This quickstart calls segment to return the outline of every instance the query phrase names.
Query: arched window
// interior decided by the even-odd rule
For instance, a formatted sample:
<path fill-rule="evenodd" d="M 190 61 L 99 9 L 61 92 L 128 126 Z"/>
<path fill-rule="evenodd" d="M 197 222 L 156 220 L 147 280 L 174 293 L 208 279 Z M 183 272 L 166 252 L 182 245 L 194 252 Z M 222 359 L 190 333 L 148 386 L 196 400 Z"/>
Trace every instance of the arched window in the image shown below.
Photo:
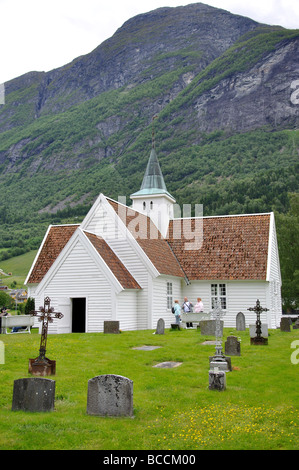
<path fill-rule="evenodd" d="M 146 208 L 146 202 L 144 200 L 143 205 L 143 210 L 147 209 Z"/>
<path fill-rule="evenodd" d="M 151 201 L 150 204 L 150 208 L 152 211 L 153 207 L 153 201 Z"/>

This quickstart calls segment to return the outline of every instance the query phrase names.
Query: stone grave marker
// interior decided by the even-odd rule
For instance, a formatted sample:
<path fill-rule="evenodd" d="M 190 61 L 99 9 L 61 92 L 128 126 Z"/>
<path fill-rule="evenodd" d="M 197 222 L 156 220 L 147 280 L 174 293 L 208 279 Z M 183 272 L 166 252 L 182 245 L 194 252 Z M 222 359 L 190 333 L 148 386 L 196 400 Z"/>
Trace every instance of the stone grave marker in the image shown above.
<path fill-rule="evenodd" d="M 165 322 L 163 318 L 160 318 L 157 323 L 156 331 L 155 334 L 157 334 L 164 335 L 165 327 Z"/>
<path fill-rule="evenodd" d="M 288 317 L 282 317 L 280 323 L 280 331 L 286 332 L 290 332 L 291 331 L 290 324 L 290 318 Z"/>
<path fill-rule="evenodd" d="M 225 371 L 221 371 L 215 368 L 213 370 L 209 370 L 209 389 L 212 390 L 217 390 L 222 391 L 226 389 L 226 373 Z"/>
<path fill-rule="evenodd" d="M 107 334 L 119 334 L 120 332 L 119 325 L 119 321 L 104 321 L 104 333 Z"/>
<path fill-rule="evenodd" d="M 200 327 L 201 335 L 214 336 L 216 336 L 216 320 L 203 320 L 199 322 Z M 224 321 L 221 320 L 220 322 L 221 336 L 223 335 L 223 329 Z"/>
<path fill-rule="evenodd" d="M 160 346 L 153 346 L 149 345 L 146 345 L 142 346 L 134 347 L 131 349 L 136 350 L 151 351 L 162 347 Z"/>
<path fill-rule="evenodd" d="M 34 377 L 35 378 L 27 378 L 19 379 L 14 381 L 12 407 L 12 411 L 18 411 L 20 410 L 34 412 L 48 412 L 54 410 L 55 390 L 55 381 L 50 379 Z"/>
<path fill-rule="evenodd" d="M 261 334 L 263 338 L 268 338 L 268 324 L 264 323 L 262 323 L 261 326 Z M 250 325 L 249 326 L 249 330 L 250 338 L 252 338 L 256 337 L 256 324 L 252 324 Z"/>
<path fill-rule="evenodd" d="M 236 336 L 229 336 L 228 335 L 227 340 L 225 343 L 225 354 L 229 355 L 230 356 L 239 356 L 241 355 L 240 346 L 240 342 Z"/>
<path fill-rule="evenodd" d="M 88 381 L 87 410 L 87 414 L 101 416 L 133 416 L 133 381 L 123 376 L 109 374 L 94 377 Z"/>
<path fill-rule="evenodd" d="M 181 362 L 170 361 L 167 361 L 160 363 L 153 366 L 153 367 L 158 368 L 174 368 L 179 366 L 183 363 Z"/>
<path fill-rule="evenodd" d="M 299 318 L 298 318 L 293 326 L 293 329 L 299 329 Z"/>
<path fill-rule="evenodd" d="M 245 315 L 241 312 L 239 312 L 236 317 L 236 330 L 239 331 L 245 331 L 246 329 L 245 319 Z"/>

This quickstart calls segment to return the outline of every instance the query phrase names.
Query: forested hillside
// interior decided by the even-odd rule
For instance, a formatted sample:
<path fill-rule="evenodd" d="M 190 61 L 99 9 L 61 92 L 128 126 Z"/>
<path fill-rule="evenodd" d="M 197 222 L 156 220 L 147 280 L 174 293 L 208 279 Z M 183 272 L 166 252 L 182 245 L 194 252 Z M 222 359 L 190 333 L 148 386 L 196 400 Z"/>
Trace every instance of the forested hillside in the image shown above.
<path fill-rule="evenodd" d="M 156 149 L 168 190 L 180 205 L 202 203 L 205 215 L 276 211 L 281 245 L 287 236 L 283 217 L 294 217 L 299 205 L 291 204 L 298 192 L 299 114 L 298 81 L 299 31 L 259 24 L 250 19 L 199 3 L 177 8 L 163 8 L 130 19 L 110 38 L 89 54 L 51 72 L 31 72 L 5 84 L 5 105 L 0 105 L 0 260 L 38 247 L 49 223 L 79 222 L 100 192 L 117 199 L 119 195 L 128 197 L 140 187 L 151 147 L 152 125 L 154 115 Z M 293 274 L 288 275 L 288 284 L 293 281 Z"/>

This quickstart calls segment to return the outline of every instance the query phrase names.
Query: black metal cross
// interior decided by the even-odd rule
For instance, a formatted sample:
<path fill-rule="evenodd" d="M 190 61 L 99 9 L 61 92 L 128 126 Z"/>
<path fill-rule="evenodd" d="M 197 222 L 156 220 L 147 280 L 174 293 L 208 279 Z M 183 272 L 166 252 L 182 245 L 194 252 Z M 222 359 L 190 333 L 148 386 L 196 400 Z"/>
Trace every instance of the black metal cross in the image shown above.
<path fill-rule="evenodd" d="M 48 324 L 53 322 L 53 319 L 56 318 L 61 319 L 64 315 L 59 312 L 54 312 L 54 308 L 49 306 L 51 301 L 49 297 L 44 298 L 44 307 L 40 306 L 38 311 L 33 311 L 35 310 L 30 311 L 30 315 L 35 316 L 42 322 L 41 337 L 39 355 L 35 362 L 38 363 L 47 363 L 46 352 L 46 348 L 48 329 Z"/>
<path fill-rule="evenodd" d="M 262 312 L 265 312 L 269 310 L 268 308 L 263 308 L 261 307 L 259 299 L 257 299 L 255 307 L 248 308 L 247 310 L 255 312 L 257 316 L 256 327 L 257 338 L 261 338 L 262 336 L 261 321 L 260 316 Z"/>

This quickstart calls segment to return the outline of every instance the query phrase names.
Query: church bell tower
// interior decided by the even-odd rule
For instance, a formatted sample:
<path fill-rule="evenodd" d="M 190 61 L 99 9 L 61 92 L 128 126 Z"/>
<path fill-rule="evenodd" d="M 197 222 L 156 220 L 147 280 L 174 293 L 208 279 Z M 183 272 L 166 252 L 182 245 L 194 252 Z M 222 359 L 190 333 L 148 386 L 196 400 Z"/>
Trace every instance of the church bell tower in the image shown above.
<path fill-rule="evenodd" d="M 150 156 L 140 190 L 134 193 L 130 196 L 133 202 L 132 207 L 133 209 L 150 217 L 161 233 L 164 238 L 166 236 L 170 219 L 172 219 L 174 215 L 174 205 L 176 201 L 167 190 L 159 163 L 155 149 L 154 132 L 153 133 L 153 141 Z"/>

